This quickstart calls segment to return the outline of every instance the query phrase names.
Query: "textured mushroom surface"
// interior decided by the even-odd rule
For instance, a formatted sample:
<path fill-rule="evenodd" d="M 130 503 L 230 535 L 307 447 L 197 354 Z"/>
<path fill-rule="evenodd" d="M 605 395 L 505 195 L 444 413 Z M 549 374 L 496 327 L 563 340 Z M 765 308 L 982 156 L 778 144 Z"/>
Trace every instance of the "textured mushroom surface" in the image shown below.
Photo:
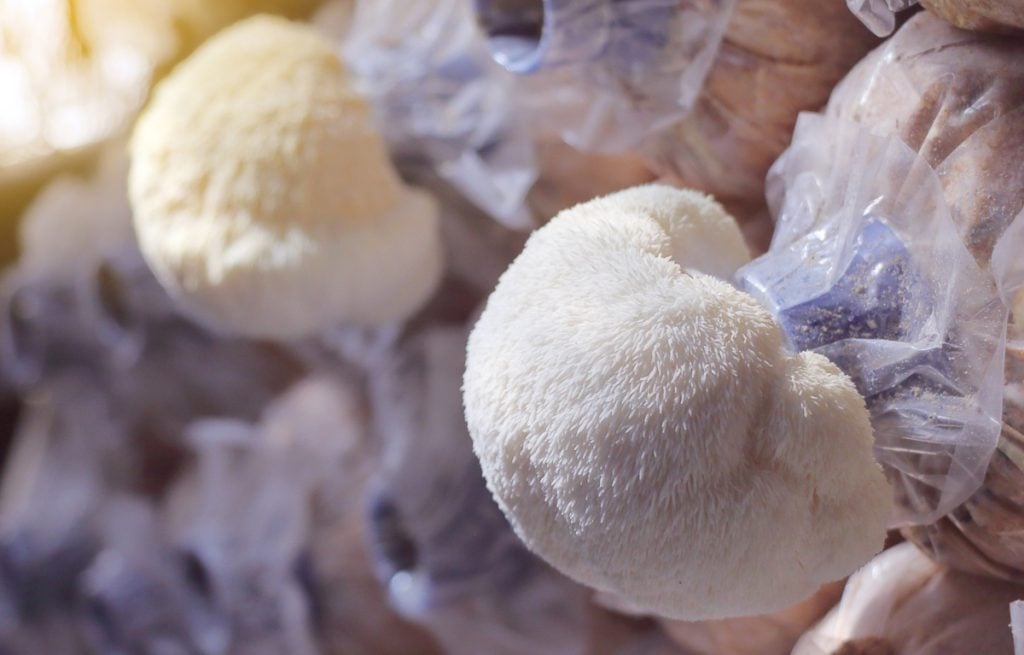
<path fill-rule="evenodd" d="M 234 25 L 203 46 L 166 80 L 138 124 L 132 140 L 130 186 L 136 232 L 145 257 L 160 279 L 188 306 L 222 326 L 251 336 L 298 337 L 339 321 L 381 323 L 402 318 L 413 312 L 433 291 L 440 275 L 441 255 L 435 202 L 426 194 L 403 186 L 371 121 L 369 106 L 352 88 L 343 65 L 328 42 L 305 27 L 269 17 L 257 17 Z"/>
<path fill-rule="evenodd" d="M 463 390 L 467 421 L 489 487 L 525 544 L 567 575 L 652 614 L 690 620 L 755 614 L 781 609 L 808 596 L 824 582 L 846 576 L 881 548 L 890 507 L 889 489 L 871 453 L 872 433 L 864 403 L 847 377 L 821 355 L 788 353 L 772 316 L 751 297 L 712 275 L 727 277 L 748 258 L 738 227 L 722 208 L 702 194 L 651 185 L 621 192 L 568 209 L 535 233 L 499 282 L 469 340 Z"/>

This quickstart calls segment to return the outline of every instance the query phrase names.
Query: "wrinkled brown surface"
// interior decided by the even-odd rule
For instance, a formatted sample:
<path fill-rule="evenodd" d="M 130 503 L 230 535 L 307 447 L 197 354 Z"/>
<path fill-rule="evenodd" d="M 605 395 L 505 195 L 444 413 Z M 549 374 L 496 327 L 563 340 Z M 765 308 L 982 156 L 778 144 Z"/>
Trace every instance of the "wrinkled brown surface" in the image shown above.
<path fill-rule="evenodd" d="M 898 655 L 891 643 L 886 639 L 875 637 L 865 637 L 867 638 L 856 639 L 848 641 L 841 645 L 832 655 Z"/>
<path fill-rule="evenodd" d="M 699 622 L 662 621 L 663 628 L 675 642 L 684 647 L 684 652 L 700 655 L 788 655 L 801 634 L 821 618 L 838 602 L 843 590 L 843 582 L 826 584 L 807 600 L 774 614 Z"/>
<path fill-rule="evenodd" d="M 832 95 L 827 114 L 869 125 L 875 133 L 896 135 L 926 158 L 938 175 L 955 222 L 979 264 L 985 269 L 996 238 L 1024 206 L 1024 111 L 1024 39 L 961 31 L 923 11 L 906 23 L 889 42 L 872 53 L 852 71 Z"/>
<path fill-rule="evenodd" d="M 798 112 L 818 109 L 825 104 L 834 85 L 877 41 L 847 9 L 842 0 L 738 0 L 735 13 L 728 24 L 725 37 L 696 105 L 691 114 L 660 138 L 655 155 L 657 172 L 681 184 L 708 191 L 722 201 L 764 203 L 764 180 L 768 167 L 789 144 Z"/>
<path fill-rule="evenodd" d="M 539 145 L 539 175 L 527 198 L 528 205 L 535 213 L 540 223 L 545 223 L 562 210 L 593 198 L 626 188 L 653 181 L 655 177 L 651 171 L 639 158 L 629 155 L 607 155 L 581 152 L 560 141 L 544 140 Z"/>
<path fill-rule="evenodd" d="M 965 29 L 1000 32 L 1024 30 L 1024 0 L 920 0 L 923 6 L 957 26 Z"/>
<path fill-rule="evenodd" d="M 1009 627 L 1009 604 L 1024 595 L 1024 587 L 1006 582 L 979 577 L 951 570 L 928 561 L 925 555 L 910 544 L 903 544 L 882 553 L 850 578 L 841 602 L 828 616 L 802 637 L 793 655 L 1010 655 L 1013 651 L 1012 636 Z"/>

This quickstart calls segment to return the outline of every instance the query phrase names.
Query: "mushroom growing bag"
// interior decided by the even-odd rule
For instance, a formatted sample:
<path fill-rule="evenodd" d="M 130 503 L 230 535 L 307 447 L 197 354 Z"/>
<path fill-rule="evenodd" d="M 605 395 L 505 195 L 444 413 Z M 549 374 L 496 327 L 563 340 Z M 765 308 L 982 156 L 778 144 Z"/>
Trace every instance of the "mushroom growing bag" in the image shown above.
<path fill-rule="evenodd" d="M 1009 604 L 1021 594 L 1020 587 L 1001 581 L 989 580 L 950 570 L 932 561 L 912 545 L 904 542 L 876 556 L 849 579 L 841 601 L 822 621 L 803 635 L 793 651 L 793 655 L 885 655 L 1010 654 L 1012 646 Z"/>
<path fill-rule="evenodd" d="M 466 335 L 461 327 L 446 326 L 427 329 L 400 346 L 370 379 L 376 429 L 383 445 L 382 461 L 365 504 L 371 547 L 379 579 L 387 587 L 391 603 L 403 616 L 429 629 L 449 655 L 495 654 L 581 655 L 587 651 L 588 604 L 586 590 L 555 572 L 530 553 L 515 534 L 488 491 L 468 435 L 461 407 L 460 386 Z"/>
<path fill-rule="evenodd" d="M 544 118 L 543 123 L 559 133 L 566 142 L 585 151 L 621 152 L 635 146 L 654 132 L 684 117 L 693 107 L 716 55 L 736 0 L 645 0 L 637 2 L 554 0 L 532 1 L 474 0 L 477 16 L 495 60 L 525 83 L 533 113 Z"/>
<path fill-rule="evenodd" d="M 1011 309 L 1007 332 L 1002 424 L 996 451 L 986 473 L 982 487 L 951 512 L 935 523 L 904 528 L 905 535 L 937 560 L 963 571 L 1024 583 L 1024 447 L 1024 256 L 1024 212 L 1021 212 L 997 243 L 992 255 L 991 268 L 1004 301 Z"/>
<path fill-rule="evenodd" d="M 524 207 L 526 195 L 536 177 L 535 152 L 523 121 L 519 120 L 512 76 L 492 60 L 482 34 L 475 26 L 468 2 L 457 0 L 359 0 L 344 48 L 346 60 L 364 93 L 373 101 L 378 127 L 399 160 L 414 160 L 427 163 L 474 203 L 507 226 L 523 229 L 532 222 Z"/>
<path fill-rule="evenodd" d="M 887 36 L 892 33 L 895 28 L 896 18 L 895 14 L 917 4 L 917 0 L 847 0 L 847 4 L 851 11 L 874 33 L 879 36 Z"/>
<path fill-rule="evenodd" d="M 854 69 L 834 94 L 824 115 L 801 115 L 791 148 L 774 164 L 768 179 L 769 201 L 778 225 L 770 252 L 738 272 L 739 284 L 773 310 L 794 350 L 813 350 L 830 358 L 853 379 L 871 412 L 877 455 L 894 485 L 898 502 L 897 524 L 926 524 L 950 512 L 981 486 L 1002 425 L 1003 371 L 1007 310 L 989 265 L 993 246 L 1024 203 L 1019 168 L 1009 165 L 1023 153 L 1022 93 L 1004 69 L 1021 47 L 1008 41 L 962 32 L 922 13 Z"/>

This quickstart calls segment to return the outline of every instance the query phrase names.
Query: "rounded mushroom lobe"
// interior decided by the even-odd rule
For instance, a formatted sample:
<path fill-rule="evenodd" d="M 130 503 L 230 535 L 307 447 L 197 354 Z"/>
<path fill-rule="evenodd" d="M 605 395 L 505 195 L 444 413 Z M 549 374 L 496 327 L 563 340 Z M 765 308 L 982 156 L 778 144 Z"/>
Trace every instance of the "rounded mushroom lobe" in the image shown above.
<path fill-rule="evenodd" d="M 205 44 L 163 82 L 136 127 L 131 144 L 130 190 L 136 234 L 143 253 L 159 278 L 185 305 L 215 324 L 243 335 L 282 338 L 304 336 L 341 321 L 375 324 L 404 318 L 417 309 L 433 291 L 440 277 L 442 256 L 436 203 L 428 194 L 403 186 L 372 123 L 369 104 L 353 90 L 344 66 L 328 42 L 307 27 L 262 15 L 236 24 Z"/>
<path fill-rule="evenodd" d="M 728 276 L 748 258 L 736 223 L 713 201 L 699 193 L 654 185 L 621 192 L 567 209 L 536 233 L 500 280 L 469 340 L 463 387 L 467 423 L 490 490 L 525 544 L 565 574 L 651 613 L 670 618 L 694 620 L 764 613 L 781 609 L 810 595 L 823 583 L 847 575 L 881 549 L 891 507 L 890 490 L 872 455 L 872 431 L 864 402 L 848 378 L 823 356 L 788 352 L 773 317 L 755 299 L 707 273 Z"/>

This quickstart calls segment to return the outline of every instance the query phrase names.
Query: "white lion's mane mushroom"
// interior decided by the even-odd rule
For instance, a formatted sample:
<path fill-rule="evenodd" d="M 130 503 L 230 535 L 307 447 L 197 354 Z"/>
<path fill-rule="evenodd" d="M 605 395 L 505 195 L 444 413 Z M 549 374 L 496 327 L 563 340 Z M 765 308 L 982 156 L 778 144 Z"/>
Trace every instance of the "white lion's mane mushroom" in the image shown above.
<path fill-rule="evenodd" d="M 186 305 L 218 325 L 244 335 L 283 338 L 303 336 L 340 321 L 377 324 L 407 317 L 430 296 L 440 277 L 442 259 L 436 203 L 426 193 L 403 186 L 374 127 L 367 102 L 353 90 L 343 65 L 329 43 L 307 27 L 262 15 L 236 24 L 205 44 L 163 82 L 136 127 L 131 146 L 130 194 L 137 237 L 146 259 L 163 284 Z"/>
<path fill-rule="evenodd" d="M 750 296 L 705 273 L 728 276 L 748 258 L 737 226 L 714 201 L 699 193 L 652 185 L 621 192 L 568 209 L 535 233 L 501 279 L 469 339 L 464 386 L 465 416 L 490 490 L 525 544 L 565 574 L 647 612 L 669 618 L 695 620 L 765 613 L 789 606 L 814 592 L 822 583 L 844 577 L 882 548 L 892 494 L 872 454 L 872 432 L 864 402 L 847 376 L 819 354 L 787 352 L 773 317 Z"/>

